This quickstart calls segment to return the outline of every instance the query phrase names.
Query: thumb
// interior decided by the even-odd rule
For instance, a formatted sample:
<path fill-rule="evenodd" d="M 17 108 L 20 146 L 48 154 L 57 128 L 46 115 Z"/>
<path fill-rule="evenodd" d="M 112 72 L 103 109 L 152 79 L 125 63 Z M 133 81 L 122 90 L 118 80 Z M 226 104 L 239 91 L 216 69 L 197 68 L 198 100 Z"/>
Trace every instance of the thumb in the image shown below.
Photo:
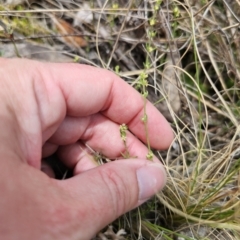
<path fill-rule="evenodd" d="M 78 221 L 79 233 L 81 232 L 81 239 L 89 239 L 104 227 L 121 215 L 140 205 L 164 187 L 166 180 L 166 175 L 162 164 L 150 162 L 146 160 L 134 159 L 129 159 L 127 160 L 116 160 L 118 161 L 108 163 L 85 172 L 67 180 L 59 182 L 59 183 L 66 193 L 71 196 L 71 206 L 74 202 L 74 208 L 77 211 L 76 218 L 77 223 Z"/>

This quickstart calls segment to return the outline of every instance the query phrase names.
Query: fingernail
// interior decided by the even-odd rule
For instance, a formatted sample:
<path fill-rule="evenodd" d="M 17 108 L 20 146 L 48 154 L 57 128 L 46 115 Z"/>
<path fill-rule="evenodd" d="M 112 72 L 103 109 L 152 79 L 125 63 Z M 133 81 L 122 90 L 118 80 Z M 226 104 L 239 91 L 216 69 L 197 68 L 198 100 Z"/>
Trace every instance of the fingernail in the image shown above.
<path fill-rule="evenodd" d="M 166 182 L 166 173 L 162 165 L 160 164 L 155 163 L 151 163 L 142 167 L 137 170 L 137 177 L 139 189 L 139 200 L 142 201 L 149 199 L 152 196 L 158 192 L 165 186 Z"/>

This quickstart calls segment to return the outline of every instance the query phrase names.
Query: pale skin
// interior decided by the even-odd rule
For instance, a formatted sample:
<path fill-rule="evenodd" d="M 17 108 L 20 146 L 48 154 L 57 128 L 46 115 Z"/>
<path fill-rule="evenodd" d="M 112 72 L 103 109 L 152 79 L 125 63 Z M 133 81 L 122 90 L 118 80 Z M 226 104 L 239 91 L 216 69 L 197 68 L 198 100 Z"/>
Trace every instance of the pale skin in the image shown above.
<path fill-rule="evenodd" d="M 143 142 L 146 142 L 144 128 L 141 118 L 143 114 L 143 100 L 141 95 L 117 76 L 108 71 L 84 65 L 47 63 L 20 59 L 0 59 L 0 167 L 1 171 L 0 178 L 0 239 L 90 239 L 100 230 L 119 216 L 138 206 L 164 187 L 166 179 L 166 175 L 164 169 L 155 156 L 153 162 L 146 160 L 147 149 Z M 152 147 L 159 150 L 168 148 L 174 138 L 170 125 L 154 106 L 148 102 L 147 106 L 149 138 Z M 70 168 L 74 169 L 74 176 L 66 180 L 57 180 L 53 178 L 51 170 L 45 164 L 42 168 L 46 174 L 41 171 L 41 159 L 57 152 L 60 159 Z M 139 157 L 136 159 L 121 160 L 121 154 L 124 150 L 124 145 L 120 138 L 119 127 L 122 123 L 126 123 L 130 130 L 127 135 L 127 144 L 130 155 Z M 96 166 L 87 148 L 86 144 L 94 150 L 103 154 L 111 159 L 119 159 L 101 166 Z"/>

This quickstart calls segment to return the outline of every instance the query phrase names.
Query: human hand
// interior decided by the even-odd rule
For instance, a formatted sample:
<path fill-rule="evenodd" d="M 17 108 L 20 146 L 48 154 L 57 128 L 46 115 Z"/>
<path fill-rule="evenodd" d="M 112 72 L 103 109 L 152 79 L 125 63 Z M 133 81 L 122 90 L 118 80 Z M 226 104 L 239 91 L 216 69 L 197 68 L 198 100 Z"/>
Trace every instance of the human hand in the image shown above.
<path fill-rule="evenodd" d="M 0 178 L 0 189 L 1 193 L 0 204 L 0 239 L 91 239 L 98 231 L 124 213 L 136 207 L 145 201 L 164 186 L 166 178 L 162 165 L 154 158 L 155 163 L 145 160 L 148 150 L 142 142 L 146 142 L 144 127 L 140 119 L 143 115 L 143 100 L 140 94 L 112 73 L 104 70 L 84 65 L 43 63 L 20 59 L 0 59 L 0 162 L 1 173 Z M 172 130 L 163 116 L 148 101 L 147 105 L 149 140 L 152 147 L 158 149 L 164 149 L 169 146 L 173 138 Z M 67 166 L 74 169 L 74 176 L 69 179 L 60 181 L 49 177 L 40 170 L 42 157 L 46 157 L 56 152 Z M 121 158 L 121 154 L 125 149 L 119 133 L 119 125 L 123 123 L 127 124 L 130 130 L 127 135 L 127 142 L 129 153 L 133 156 L 138 156 L 138 159 L 119 160 L 96 167 L 84 144 L 112 159 Z"/>

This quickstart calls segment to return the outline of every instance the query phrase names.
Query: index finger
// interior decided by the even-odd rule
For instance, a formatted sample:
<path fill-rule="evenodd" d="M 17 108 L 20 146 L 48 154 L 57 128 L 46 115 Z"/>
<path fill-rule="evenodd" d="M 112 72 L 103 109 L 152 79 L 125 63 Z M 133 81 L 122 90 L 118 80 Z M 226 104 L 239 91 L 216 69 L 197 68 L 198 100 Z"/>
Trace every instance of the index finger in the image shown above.
<path fill-rule="evenodd" d="M 67 111 L 67 115 L 76 117 L 87 116 L 95 113 L 100 112 L 115 123 L 122 124 L 127 124 L 131 132 L 135 135 L 142 141 L 146 143 L 146 137 L 144 124 L 141 120 L 144 114 L 144 101 L 141 95 L 124 81 L 116 75 L 109 71 L 85 65 L 73 64 L 48 64 L 49 69 L 52 73 L 55 83 L 60 87 L 66 103 Z M 173 138 L 173 133 L 169 124 L 160 112 L 147 100 L 146 107 L 146 111 L 148 118 L 148 129 L 149 141 L 152 147 L 158 149 L 168 148 Z"/>

